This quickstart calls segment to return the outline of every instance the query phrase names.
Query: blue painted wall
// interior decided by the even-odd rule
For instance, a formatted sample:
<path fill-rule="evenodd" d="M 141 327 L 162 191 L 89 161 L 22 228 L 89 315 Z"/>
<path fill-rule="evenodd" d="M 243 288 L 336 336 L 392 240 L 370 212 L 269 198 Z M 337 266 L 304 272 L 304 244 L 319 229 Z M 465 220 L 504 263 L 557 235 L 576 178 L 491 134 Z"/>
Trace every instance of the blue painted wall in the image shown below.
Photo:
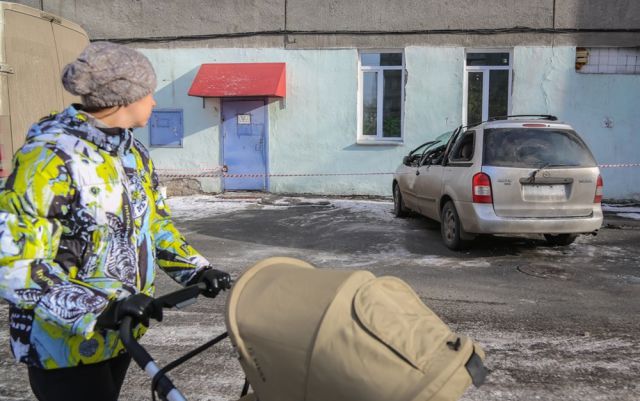
<path fill-rule="evenodd" d="M 188 97 L 187 92 L 200 64 L 220 62 L 287 62 L 287 99 L 271 99 L 269 105 L 269 169 L 272 174 L 301 173 L 355 173 L 392 172 L 407 152 L 419 144 L 456 127 L 461 121 L 463 96 L 464 48 L 406 47 L 405 60 L 408 76 L 405 92 L 404 144 L 398 145 L 362 145 L 356 143 L 358 55 L 356 50 L 210 49 L 142 49 L 156 67 L 160 84 L 155 97 L 159 108 L 183 108 L 185 136 L 182 149 L 150 148 L 157 168 L 180 168 L 192 171 L 215 167 L 221 163 L 220 126 L 220 100 Z M 574 71 L 575 47 L 515 47 L 514 52 L 513 113 L 551 113 L 572 124 L 585 137 L 600 163 L 639 161 L 640 135 L 632 128 L 640 126 L 640 115 L 637 111 L 640 75 L 595 75 L 579 74 Z M 391 175 L 371 176 L 294 177 L 271 177 L 269 191 L 281 193 L 351 194 L 390 195 Z M 640 168 L 604 170 L 605 197 L 624 198 L 640 196 Z M 221 190 L 220 179 L 201 179 L 205 191 L 217 192 Z M 148 145 L 148 131 L 142 128 L 136 135 Z M 614 128 L 603 128 L 603 117 L 613 118 Z"/>
<path fill-rule="evenodd" d="M 514 114 L 523 113 L 551 113 L 572 125 L 588 144 L 599 164 L 624 163 L 640 163 L 640 75 L 604 74 L 583 74 L 575 72 L 575 47 L 515 47 L 514 52 L 514 67 L 515 77 L 512 101 Z M 630 168 L 603 168 L 604 198 L 631 198 L 640 199 L 640 167 Z M 603 121 L 607 118 L 613 121 L 613 128 L 605 128 Z"/>

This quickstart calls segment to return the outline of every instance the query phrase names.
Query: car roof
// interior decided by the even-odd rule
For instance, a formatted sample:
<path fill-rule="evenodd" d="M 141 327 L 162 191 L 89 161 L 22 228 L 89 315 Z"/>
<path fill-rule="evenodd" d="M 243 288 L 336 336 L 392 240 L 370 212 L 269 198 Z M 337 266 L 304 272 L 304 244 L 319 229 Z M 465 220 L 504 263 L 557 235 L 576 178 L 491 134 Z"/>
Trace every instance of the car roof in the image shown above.
<path fill-rule="evenodd" d="M 542 128 L 546 129 L 550 128 L 574 130 L 569 124 L 562 122 L 546 119 L 524 118 L 508 118 L 510 119 L 487 121 L 470 128 L 480 128 L 484 129 L 499 128 Z"/>

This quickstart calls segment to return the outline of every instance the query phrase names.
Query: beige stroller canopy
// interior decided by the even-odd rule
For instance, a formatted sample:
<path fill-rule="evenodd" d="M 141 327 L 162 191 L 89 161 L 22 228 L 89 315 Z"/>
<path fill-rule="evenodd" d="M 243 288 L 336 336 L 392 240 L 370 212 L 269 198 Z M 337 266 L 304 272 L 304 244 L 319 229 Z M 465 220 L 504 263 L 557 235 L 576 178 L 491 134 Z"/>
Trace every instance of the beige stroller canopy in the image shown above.
<path fill-rule="evenodd" d="M 230 293 L 227 306 L 227 325 L 231 339 L 239 354 L 241 364 L 259 401 L 397 401 L 457 400 L 473 380 L 478 386 L 484 378 L 483 353 L 469 338 L 455 334 L 426 306 L 406 283 L 394 277 L 377 277 L 365 271 L 318 269 L 302 261 L 289 258 L 271 258 L 258 263 L 241 276 Z"/>

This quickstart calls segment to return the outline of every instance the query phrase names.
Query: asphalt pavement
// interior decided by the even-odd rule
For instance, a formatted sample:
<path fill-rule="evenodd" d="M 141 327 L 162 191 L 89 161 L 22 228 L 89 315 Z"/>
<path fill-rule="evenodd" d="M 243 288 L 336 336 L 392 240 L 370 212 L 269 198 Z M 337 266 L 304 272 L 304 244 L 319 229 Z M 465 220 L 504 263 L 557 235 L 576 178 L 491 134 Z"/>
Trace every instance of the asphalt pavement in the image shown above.
<path fill-rule="evenodd" d="M 568 247 L 551 247 L 539 236 L 501 237 L 483 236 L 466 252 L 452 252 L 442 245 L 438 224 L 418 216 L 402 219 L 393 218 L 390 203 L 378 200 L 318 199 L 277 197 L 263 198 L 250 194 L 242 198 L 200 197 L 170 199 L 177 225 L 189 241 L 218 267 L 229 271 L 235 277 L 253 263 L 270 256 L 288 256 L 304 259 L 321 268 L 364 269 L 379 275 L 394 275 L 407 281 L 426 304 L 456 331 L 473 337 L 485 348 L 490 375 L 486 384 L 479 389 L 471 388 L 462 400 L 640 400 L 640 338 L 640 247 L 640 223 L 610 216 L 597 236 L 584 236 Z M 161 362 L 167 362 L 224 330 L 224 296 L 215 300 L 206 300 L 185 311 L 167 313 L 164 323 L 153 325 L 143 342 Z M 236 400 L 244 378 L 229 344 L 222 344 L 172 373 L 189 400 Z M 23 369 L 10 363 L 6 346 L 0 355 L 0 400 L 31 400 L 22 390 L 26 385 Z M 127 400 L 150 400 L 149 383 L 138 368 L 132 368 L 123 391 Z M 158 287 L 159 294 L 172 290 L 177 286 L 161 274 Z M 6 314 L 6 308 L 0 305 L 0 315 Z M 6 332 L 0 339 L 6 341 Z"/>

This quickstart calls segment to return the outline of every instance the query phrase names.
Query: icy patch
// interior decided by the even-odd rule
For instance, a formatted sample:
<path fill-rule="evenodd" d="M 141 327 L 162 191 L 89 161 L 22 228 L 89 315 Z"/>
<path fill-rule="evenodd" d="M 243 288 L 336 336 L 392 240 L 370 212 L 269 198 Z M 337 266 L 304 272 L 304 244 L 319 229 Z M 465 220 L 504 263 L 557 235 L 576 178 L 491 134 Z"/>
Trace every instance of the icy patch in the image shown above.
<path fill-rule="evenodd" d="M 622 206 L 624 205 L 619 206 L 613 205 L 603 204 L 601 209 L 605 212 L 614 213 L 619 217 L 623 218 L 636 220 L 640 220 L 640 207 L 636 206 Z"/>
<path fill-rule="evenodd" d="M 332 204 L 337 208 L 343 209 L 347 209 L 355 213 L 363 213 L 376 218 L 379 220 L 388 221 L 398 221 L 393 214 L 393 202 L 384 201 L 349 200 L 332 200 Z"/>
<path fill-rule="evenodd" d="M 172 197 L 167 200 L 173 218 L 184 220 L 194 220 L 253 208 L 266 209 L 275 209 L 275 206 L 263 205 L 257 205 L 256 199 L 244 199 L 230 200 L 208 195 L 200 195 L 196 196 Z"/>
<path fill-rule="evenodd" d="M 477 257 L 472 259 L 462 259 L 455 257 L 438 256 L 432 255 L 416 258 L 416 255 L 405 251 L 406 252 L 396 252 L 392 258 L 396 259 L 401 258 L 407 261 L 407 262 L 416 263 L 424 267 L 434 267 L 454 269 L 462 267 L 475 268 L 486 268 L 491 267 L 490 261 L 484 258 Z"/>
<path fill-rule="evenodd" d="M 328 206 L 331 204 L 329 200 L 320 198 L 291 197 L 287 197 L 279 198 L 272 200 L 268 197 L 266 198 L 260 199 L 259 203 L 264 204 L 278 206 L 292 207 L 299 206 Z"/>
<path fill-rule="evenodd" d="M 608 257 L 610 258 L 621 257 L 629 253 L 629 249 L 625 249 L 615 246 L 610 246 L 604 247 L 593 244 L 595 237 L 591 236 L 579 236 L 573 244 L 565 247 L 539 247 L 529 251 L 537 255 L 553 257 L 567 257 L 565 256 L 590 258 L 599 257 Z"/>
<path fill-rule="evenodd" d="M 618 206 L 603 204 L 602 206 L 602 210 L 606 212 L 619 213 L 640 213 L 640 207 L 634 206 Z"/>
<path fill-rule="evenodd" d="M 458 263 L 462 266 L 466 267 L 487 268 L 491 266 L 491 263 L 485 260 L 481 259 L 472 259 L 474 260 L 459 261 Z"/>
<path fill-rule="evenodd" d="M 208 195 L 189 196 L 170 197 L 167 202 L 175 219 L 192 220 L 249 209 L 276 210 L 286 207 L 309 206 L 326 206 L 331 205 L 339 209 L 346 209 L 354 213 L 361 213 L 383 221 L 392 221 L 396 220 L 393 214 L 393 202 L 379 201 L 336 199 L 308 198 L 302 197 L 277 199 L 267 204 L 257 202 L 255 198 L 229 200 L 220 197 Z"/>
<path fill-rule="evenodd" d="M 442 267 L 451 266 L 452 262 L 449 258 L 431 255 L 420 258 L 414 258 L 413 261 L 417 263 L 421 266 L 428 267 Z M 407 253 L 404 257 L 408 257 L 412 256 Z"/>
<path fill-rule="evenodd" d="M 508 332 L 485 330 L 478 328 L 463 330 L 469 335 L 483 345 L 488 353 L 496 355 L 503 353 L 512 355 L 511 359 L 502 361 L 502 368 L 511 366 L 530 369 L 532 371 L 545 369 L 552 365 L 566 371 L 570 370 L 602 368 L 608 370 L 628 372 L 640 367 L 640 363 L 636 360 L 637 351 L 617 360 L 602 357 L 611 354 L 618 354 L 620 349 L 636 350 L 637 342 L 621 338 L 596 338 L 585 335 L 568 336 L 564 335 L 547 335 L 537 332 Z M 561 352 L 563 361 L 559 363 L 557 352 Z"/>
<path fill-rule="evenodd" d="M 146 333 L 141 342 L 143 345 L 164 346 L 173 346 L 196 347 L 210 340 L 216 336 L 226 331 L 226 327 L 222 324 L 218 325 L 194 325 L 192 323 L 188 326 L 182 325 L 178 326 L 174 325 L 158 325 L 154 327 Z"/>
<path fill-rule="evenodd" d="M 640 213 L 617 213 L 617 216 L 624 218 L 636 220 L 640 220 Z"/>

